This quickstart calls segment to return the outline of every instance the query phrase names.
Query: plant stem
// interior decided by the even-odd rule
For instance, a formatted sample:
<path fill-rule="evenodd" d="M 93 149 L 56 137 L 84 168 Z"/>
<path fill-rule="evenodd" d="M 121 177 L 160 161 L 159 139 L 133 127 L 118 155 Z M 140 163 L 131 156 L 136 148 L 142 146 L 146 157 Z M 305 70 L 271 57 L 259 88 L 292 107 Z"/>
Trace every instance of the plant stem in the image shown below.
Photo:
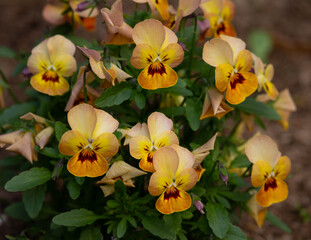
<path fill-rule="evenodd" d="M 9 93 L 11 97 L 15 103 L 15 104 L 19 104 L 20 102 L 12 90 L 12 89 L 7 80 L 2 70 L 0 70 L 0 73 L 1 77 L 6 84 L 7 84 L 7 88 Z"/>
<path fill-rule="evenodd" d="M 191 78 L 192 62 L 194 47 L 196 38 L 197 28 L 197 16 L 194 16 L 194 30 L 192 38 L 190 51 L 189 56 L 189 60 L 190 60 L 189 62 L 187 74 L 189 79 Z"/>

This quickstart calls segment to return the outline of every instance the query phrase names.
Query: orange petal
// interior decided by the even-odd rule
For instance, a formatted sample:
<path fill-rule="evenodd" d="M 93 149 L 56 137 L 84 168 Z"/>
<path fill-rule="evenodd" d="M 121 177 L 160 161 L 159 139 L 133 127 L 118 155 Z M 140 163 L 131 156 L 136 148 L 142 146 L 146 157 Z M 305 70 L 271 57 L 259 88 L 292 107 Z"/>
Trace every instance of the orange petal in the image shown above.
<path fill-rule="evenodd" d="M 270 177 L 260 189 L 256 197 L 257 201 L 261 206 L 265 207 L 269 207 L 271 204 L 276 203 L 283 201 L 287 198 L 288 194 L 288 188 L 286 183 L 282 180 L 276 177 L 274 178 Z"/>
<path fill-rule="evenodd" d="M 154 142 L 156 138 L 162 134 L 164 132 L 169 130 L 173 130 L 173 121 L 167 117 L 162 113 L 158 112 L 153 112 L 148 118 L 147 122 L 150 135 L 152 143 L 153 142 Z"/>
<path fill-rule="evenodd" d="M 161 62 L 168 65 L 171 67 L 175 67 L 179 65 L 182 61 L 184 57 L 184 52 L 182 48 L 179 44 L 175 43 L 171 43 L 161 52 L 160 56 Z"/>
<path fill-rule="evenodd" d="M 157 54 L 151 46 L 147 44 L 140 44 L 134 48 L 132 56 L 130 62 L 131 60 L 131 63 L 135 68 L 140 69 L 144 68 L 152 63 L 155 58 L 156 60 Z"/>
<path fill-rule="evenodd" d="M 191 205 L 191 198 L 188 193 L 187 193 L 183 190 L 172 186 L 172 187 L 166 190 L 159 198 L 156 203 L 156 209 L 163 214 L 170 214 L 176 212 L 180 212 L 188 209 Z"/>
<path fill-rule="evenodd" d="M 275 176 L 283 180 L 287 177 L 289 173 L 291 168 L 291 164 L 290 160 L 287 156 L 284 156 L 280 157 L 276 166 L 274 170 Z"/>
<path fill-rule="evenodd" d="M 61 153 L 68 156 L 72 156 L 86 147 L 89 143 L 86 137 L 76 130 L 70 130 L 66 132 L 65 132 L 62 137 L 59 144 L 59 149 L 60 153 Z"/>
<path fill-rule="evenodd" d="M 156 171 L 158 172 L 153 173 L 150 179 L 148 189 L 149 193 L 154 196 L 157 196 L 161 194 L 172 184 L 173 181 L 174 180 L 162 172 Z"/>
<path fill-rule="evenodd" d="M 95 109 L 90 105 L 86 104 L 79 104 L 71 109 L 68 113 L 68 122 L 72 130 L 76 130 L 83 134 L 86 138 L 90 140 L 92 139 L 92 135 L 96 125 L 97 121 L 97 117 Z"/>
<path fill-rule="evenodd" d="M 216 67 L 215 74 L 215 83 L 217 88 L 220 92 L 224 92 L 227 89 L 230 78 L 234 69 L 233 68 L 230 64 L 221 64 Z"/>
<path fill-rule="evenodd" d="M 152 90 L 160 88 L 167 88 L 173 86 L 177 83 L 178 77 L 175 71 L 169 66 L 158 61 L 156 61 L 148 66 L 144 68 L 144 69 L 140 74 L 137 79 L 141 87 L 145 89 Z"/>
<path fill-rule="evenodd" d="M 253 73 L 247 72 L 241 72 L 239 73 L 235 73 L 230 79 L 230 84 L 228 84 L 228 86 L 226 94 L 226 99 L 229 103 L 234 104 L 238 104 L 244 101 L 246 97 L 250 96 L 253 92 L 255 92 L 258 86 L 258 82 L 257 77 Z"/>
<path fill-rule="evenodd" d="M 221 39 L 215 38 L 204 44 L 203 53 L 203 60 L 210 65 L 216 67 L 221 64 L 228 64 L 232 65 L 233 63 L 233 52 L 229 44 L 225 41 Z"/>
<path fill-rule="evenodd" d="M 272 171 L 272 169 L 269 163 L 263 160 L 259 160 L 254 163 L 251 176 L 251 181 L 253 186 L 255 187 L 259 187 L 263 185 L 266 180 L 269 176 Z"/>
<path fill-rule="evenodd" d="M 237 60 L 235 68 L 238 72 L 244 71 L 247 72 L 251 70 L 253 62 L 253 59 L 251 53 L 247 50 L 243 50 L 241 51 L 240 51 L 237 57 Z"/>
<path fill-rule="evenodd" d="M 155 5 L 156 9 L 158 10 L 160 14 L 163 19 L 164 20 L 168 20 L 169 16 L 169 14 L 168 10 L 169 6 L 167 0 L 152 0 Z"/>
<path fill-rule="evenodd" d="M 100 135 L 93 141 L 91 145 L 95 151 L 104 157 L 106 157 L 105 158 L 114 156 L 118 151 L 119 147 L 119 143 L 115 135 L 111 133 L 107 132 Z"/>
<path fill-rule="evenodd" d="M 47 71 L 45 72 L 41 72 L 37 74 L 32 77 L 30 83 L 33 88 L 38 91 L 47 94 L 51 96 L 59 95 L 63 95 L 65 93 L 69 90 L 69 85 L 66 79 L 61 76 L 54 71 Z"/>
<path fill-rule="evenodd" d="M 139 167 L 143 170 L 149 172 L 155 172 L 155 170 L 153 164 L 153 158 L 154 152 L 150 151 L 151 152 L 146 153 L 141 159 L 139 163 Z"/>
<path fill-rule="evenodd" d="M 81 18 L 82 22 L 82 26 L 89 31 L 94 31 L 96 26 L 96 17 L 92 17 L 82 18 L 84 17 Z"/>
<path fill-rule="evenodd" d="M 75 176 L 82 177 L 97 177 L 102 175 L 105 174 L 108 168 L 108 164 L 105 158 L 99 154 L 94 151 L 93 151 L 88 148 L 81 151 L 77 153 L 68 161 L 67 168 L 69 172 Z"/>
<path fill-rule="evenodd" d="M 153 159 L 153 163 L 155 170 L 161 172 L 167 176 L 172 179 L 174 178 L 177 170 L 178 169 L 179 159 L 177 152 L 172 148 L 170 147 L 165 147 L 158 149 L 154 154 Z"/>
<path fill-rule="evenodd" d="M 119 122 L 108 113 L 102 110 L 98 109 L 94 109 L 96 113 L 96 117 L 97 119 L 95 128 L 93 132 L 92 139 L 94 139 L 104 133 L 112 133 L 118 128 Z"/>
<path fill-rule="evenodd" d="M 141 159 L 142 158 L 152 150 L 153 145 L 149 138 L 148 138 L 145 136 L 140 135 L 133 137 L 130 141 L 129 145 L 130 149 L 130 154 L 133 158 L 137 159 Z"/>

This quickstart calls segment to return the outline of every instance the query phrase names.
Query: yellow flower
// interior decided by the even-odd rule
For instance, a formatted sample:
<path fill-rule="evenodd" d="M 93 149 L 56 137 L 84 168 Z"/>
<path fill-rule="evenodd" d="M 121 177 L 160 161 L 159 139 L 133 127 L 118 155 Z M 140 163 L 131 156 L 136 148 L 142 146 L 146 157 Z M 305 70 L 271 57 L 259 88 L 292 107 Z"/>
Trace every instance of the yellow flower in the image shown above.
<path fill-rule="evenodd" d="M 89 5 L 86 1 L 80 0 L 70 0 L 68 3 L 56 2 L 53 4 L 47 4 L 44 8 L 42 13 L 45 20 L 50 23 L 54 25 L 59 25 L 68 22 L 72 24 L 72 18 L 76 26 L 81 25 L 87 30 L 91 31 L 95 29 L 96 21 L 96 17 L 99 12 L 97 8 L 91 9 L 93 8 L 84 9 Z M 71 11 L 66 14 L 63 13 L 70 7 L 72 11 Z M 81 8 L 82 5 L 82 10 Z"/>
<path fill-rule="evenodd" d="M 169 14 L 169 8 L 168 1 L 166 0 L 133 0 L 134 2 L 139 3 L 148 3 L 152 12 L 155 12 L 157 10 L 160 14 L 163 20 L 168 20 L 170 15 Z"/>
<path fill-rule="evenodd" d="M 256 224 L 260 227 L 262 227 L 264 221 L 267 213 L 267 208 L 263 207 L 257 203 L 256 196 L 257 192 L 255 190 L 255 192 L 251 198 L 246 204 L 249 213 L 251 217 L 255 220 Z"/>
<path fill-rule="evenodd" d="M 47 39 L 42 42 L 32 50 L 31 56 L 29 57 L 27 65 L 31 73 L 35 74 L 31 79 L 30 83 L 34 89 L 38 91 L 52 96 L 57 95 L 61 95 L 69 90 L 69 85 L 67 81 L 64 77 L 69 77 L 75 72 L 77 67 L 76 62 L 73 56 L 75 52 L 75 46 L 71 41 L 60 35 L 57 35 Z"/>
<path fill-rule="evenodd" d="M 132 37 L 132 33 L 133 29 L 126 23 L 124 21 L 123 16 L 123 12 L 122 1 L 120 0 L 116 0 L 118 1 L 115 1 L 110 10 L 106 8 L 101 9 L 101 12 L 105 22 L 106 26 L 106 32 L 102 44 L 106 44 L 121 45 L 133 43 Z"/>
<path fill-rule="evenodd" d="M 209 27 L 206 31 L 201 34 L 204 35 L 204 38 L 208 38 L 213 36 L 218 38 L 221 34 L 235 37 L 236 35 L 234 28 L 231 22 L 234 16 L 234 5 L 232 1 L 228 0 L 209 0 L 201 3 L 200 6 L 204 14 L 204 16 L 209 22 Z"/>
<path fill-rule="evenodd" d="M 226 91 L 226 100 L 232 104 L 238 104 L 242 102 L 257 89 L 258 83 L 256 75 L 250 72 L 253 61 L 251 53 L 247 50 L 245 50 L 245 43 L 241 39 L 227 36 L 221 34 L 220 38 L 215 38 L 205 43 L 203 51 L 203 60 L 211 66 L 216 67 L 215 74 L 215 81 L 217 89 L 221 92 Z"/>
<path fill-rule="evenodd" d="M 170 87 L 176 84 L 178 77 L 176 72 L 171 68 L 177 66 L 182 62 L 184 55 L 183 49 L 177 42 L 178 40 L 174 32 L 163 25 L 160 21 L 153 19 L 148 19 L 136 25 L 133 30 L 133 39 L 137 46 L 135 48 L 131 58 L 131 62 L 134 67 L 138 69 L 144 69 L 139 75 L 137 79 L 141 87 L 150 90 L 160 88 L 165 88 Z"/>
<path fill-rule="evenodd" d="M 202 113 L 200 118 L 201 120 L 210 117 L 216 117 L 220 120 L 224 115 L 233 110 L 233 108 L 232 108 L 224 102 L 224 94 L 219 92 L 216 88 L 209 88 L 207 89 L 206 90 L 206 94 L 203 107 Z"/>
<path fill-rule="evenodd" d="M 105 196 L 106 197 L 112 194 L 115 190 L 115 185 L 114 185 L 117 180 L 121 180 L 124 184 L 125 186 L 132 187 L 136 187 L 133 183 L 132 178 L 139 177 L 137 176 L 145 175 L 146 173 L 130 165 L 123 161 L 116 161 L 118 162 L 114 162 L 107 172 L 103 179 L 96 183 L 101 185 L 100 186 Z"/>
<path fill-rule="evenodd" d="M 69 156 L 73 156 L 68 162 L 67 167 L 69 172 L 76 176 L 82 177 L 86 176 L 91 177 L 95 177 L 103 175 L 108 170 L 108 164 L 106 158 L 114 156 L 117 152 L 119 147 L 118 141 L 113 132 L 117 129 L 119 122 L 109 114 L 102 110 L 96 109 L 87 104 L 79 104 L 71 109 L 68 113 L 68 122 L 72 129 L 64 133 L 59 144 L 59 151 L 63 154 Z"/>
<path fill-rule="evenodd" d="M 271 204 L 276 203 L 283 201 L 287 198 L 288 194 L 288 189 L 287 184 L 283 181 L 289 173 L 291 166 L 291 162 L 287 156 L 281 156 L 277 146 L 271 138 L 264 135 L 260 135 L 255 137 L 248 141 L 245 148 L 245 152 L 248 158 L 253 164 L 253 168 L 251 176 L 251 182 L 254 187 L 261 187 L 256 197 L 258 204 L 264 207 L 269 207 Z"/>
<path fill-rule="evenodd" d="M 176 134 L 172 131 L 173 127 L 173 122 L 162 113 L 154 112 L 149 116 L 147 121 L 148 125 L 145 123 L 141 124 L 139 123 L 135 125 L 132 129 L 128 131 L 127 135 L 132 137 L 129 144 L 131 156 L 136 159 L 140 159 L 139 167 L 145 171 L 151 172 L 155 171 L 153 164 L 153 156 L 156 151 L 162 147 L 166 146 L 170 146 L 173 144 L 178 144 L 179 142 Z"/>
<path fill-rule="evenodd" d="M 186 191 L 194 187 L 197 181 L 197 175 L 195 171 L 192 167 L 194 162 L 194 158 L 190 151 L 177 145 L 173 145 L 172 147 L 164 147 L 158 150 L 154 155 L 154 167 L 156 172 L 151 175 L 148 189 L 150 194 L 154 196 L 161 195 L 156 202 L 156 209 L 163 214 L 169 214 L 186 210 L 191 206 L 191 197 Z"/>
<path fill-rule="evenodd" d="M 274 68 L 272 64 L 270 64 L 266 66 L 263 63 L 260 58 L 252 54 L 254 61 L 254 71 L 257 77 L 258 81 L 258 92 L 260 92 L 263 87 L 266 93 L 267 93 L 271 100 L 275 100 L 279 94 L 278 91 L 273 83 L 271 83 L 274 73 Z"/>

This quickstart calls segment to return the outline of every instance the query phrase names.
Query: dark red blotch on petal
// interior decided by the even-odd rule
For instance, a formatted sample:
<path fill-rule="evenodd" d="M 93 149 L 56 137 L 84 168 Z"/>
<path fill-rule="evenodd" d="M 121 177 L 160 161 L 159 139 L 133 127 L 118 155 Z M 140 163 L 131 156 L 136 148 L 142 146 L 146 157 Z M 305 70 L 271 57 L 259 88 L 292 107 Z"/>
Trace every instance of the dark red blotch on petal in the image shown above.
<path fill-rule="evenodd" d="M 54 82 L 59 82 L 59 77 L 57 73 L 53 71 L 47 71 L 42 75 L 42 79 L 47 82 L 49 81 Z"/>
<path fill-rule="evenodd" d="M 164 64 L 160 62 L 156 62 L 151 64 L 150 64 L 148 68 L 148 75 L 154 76 L 156 74 L 160 74 L 162 76 L 163 74 L 167 74 L 166 71 Z"/>
<path fill-rule="evenodd" d="M 89 149 L 85 149 L 80 152 L 78 157 L 78 161 L 85 162 L 83 161 L 88 161 L 92 162 L 97 161 L 97 157 L 95 152 Z"/>
<path fill-rule="evenodd" d="M 271 177 L 270 178 L 269 177 L 265 183 L 264 187 L 264 191 L 268 191 L 270 187 L 271 188 L 273 189 L 277 188 L 277 184 L 275 179 Z"/>
<path fill-rule="evenodd" d="M 245 78 L 240 73 L 236 73 L 232 76 L 232 80 L 230 81 L 231 89 L 235 89 L 237 85 L 238 84 L 242 84 L 245 80 Z"/>
<path fill-rule="evenodd" d="M 165 191 L 164 196 L 164 200 L 170 200 L 168 199 L 172 198 L 176 199 L 180 197 L 180 194 L 178 189 L 174 187 L 171 187 Z"/>

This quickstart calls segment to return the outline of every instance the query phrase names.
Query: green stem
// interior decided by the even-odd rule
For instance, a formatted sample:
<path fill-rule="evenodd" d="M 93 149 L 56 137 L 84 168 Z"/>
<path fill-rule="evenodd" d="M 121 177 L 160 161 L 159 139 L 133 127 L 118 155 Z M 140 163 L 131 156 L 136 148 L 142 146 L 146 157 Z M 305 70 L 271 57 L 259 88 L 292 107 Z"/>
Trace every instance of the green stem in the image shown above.
<path fill-rule="evenodd" d="M 189 62 L 187 74 L 189 79 L 191 78 L 192 62 L 193 55 L 195 42 L 196 38 L 197 28 L 197 16 L 194 16 L 194 30 L 191 43 L 191 47 L 189 55 L 189 60 L 190 60 Z"/>
<path fill-rule="evenodd" d="M 2 70 L 0 70 L 0 73 L 1 77 L 6 84 L 7 84 L 7 88 L 9 93 L 11 97 L 15 103 L 15 104 L 19 104 L 20 102 L 14 93 L 5 76 Z"/>
<path fill-rule="evenodd" d="M 87 103 L 88 103 L 87 95 L 86 80 L 86 75 L 87 71 L 85 70 L 83 74 L 83 86 L 84 92 L 83 90 L 84 94 L 84 102 Z"/>
<path fill-rule="evenodd" d="M 214 164 L 210 173 L 208 176 L 208 179 L 207 177 L 206 182 L 208 182 L 212 176 L 217 164 L 218 164 L 218 160 L 217 159 L 214 163 Z"/>

